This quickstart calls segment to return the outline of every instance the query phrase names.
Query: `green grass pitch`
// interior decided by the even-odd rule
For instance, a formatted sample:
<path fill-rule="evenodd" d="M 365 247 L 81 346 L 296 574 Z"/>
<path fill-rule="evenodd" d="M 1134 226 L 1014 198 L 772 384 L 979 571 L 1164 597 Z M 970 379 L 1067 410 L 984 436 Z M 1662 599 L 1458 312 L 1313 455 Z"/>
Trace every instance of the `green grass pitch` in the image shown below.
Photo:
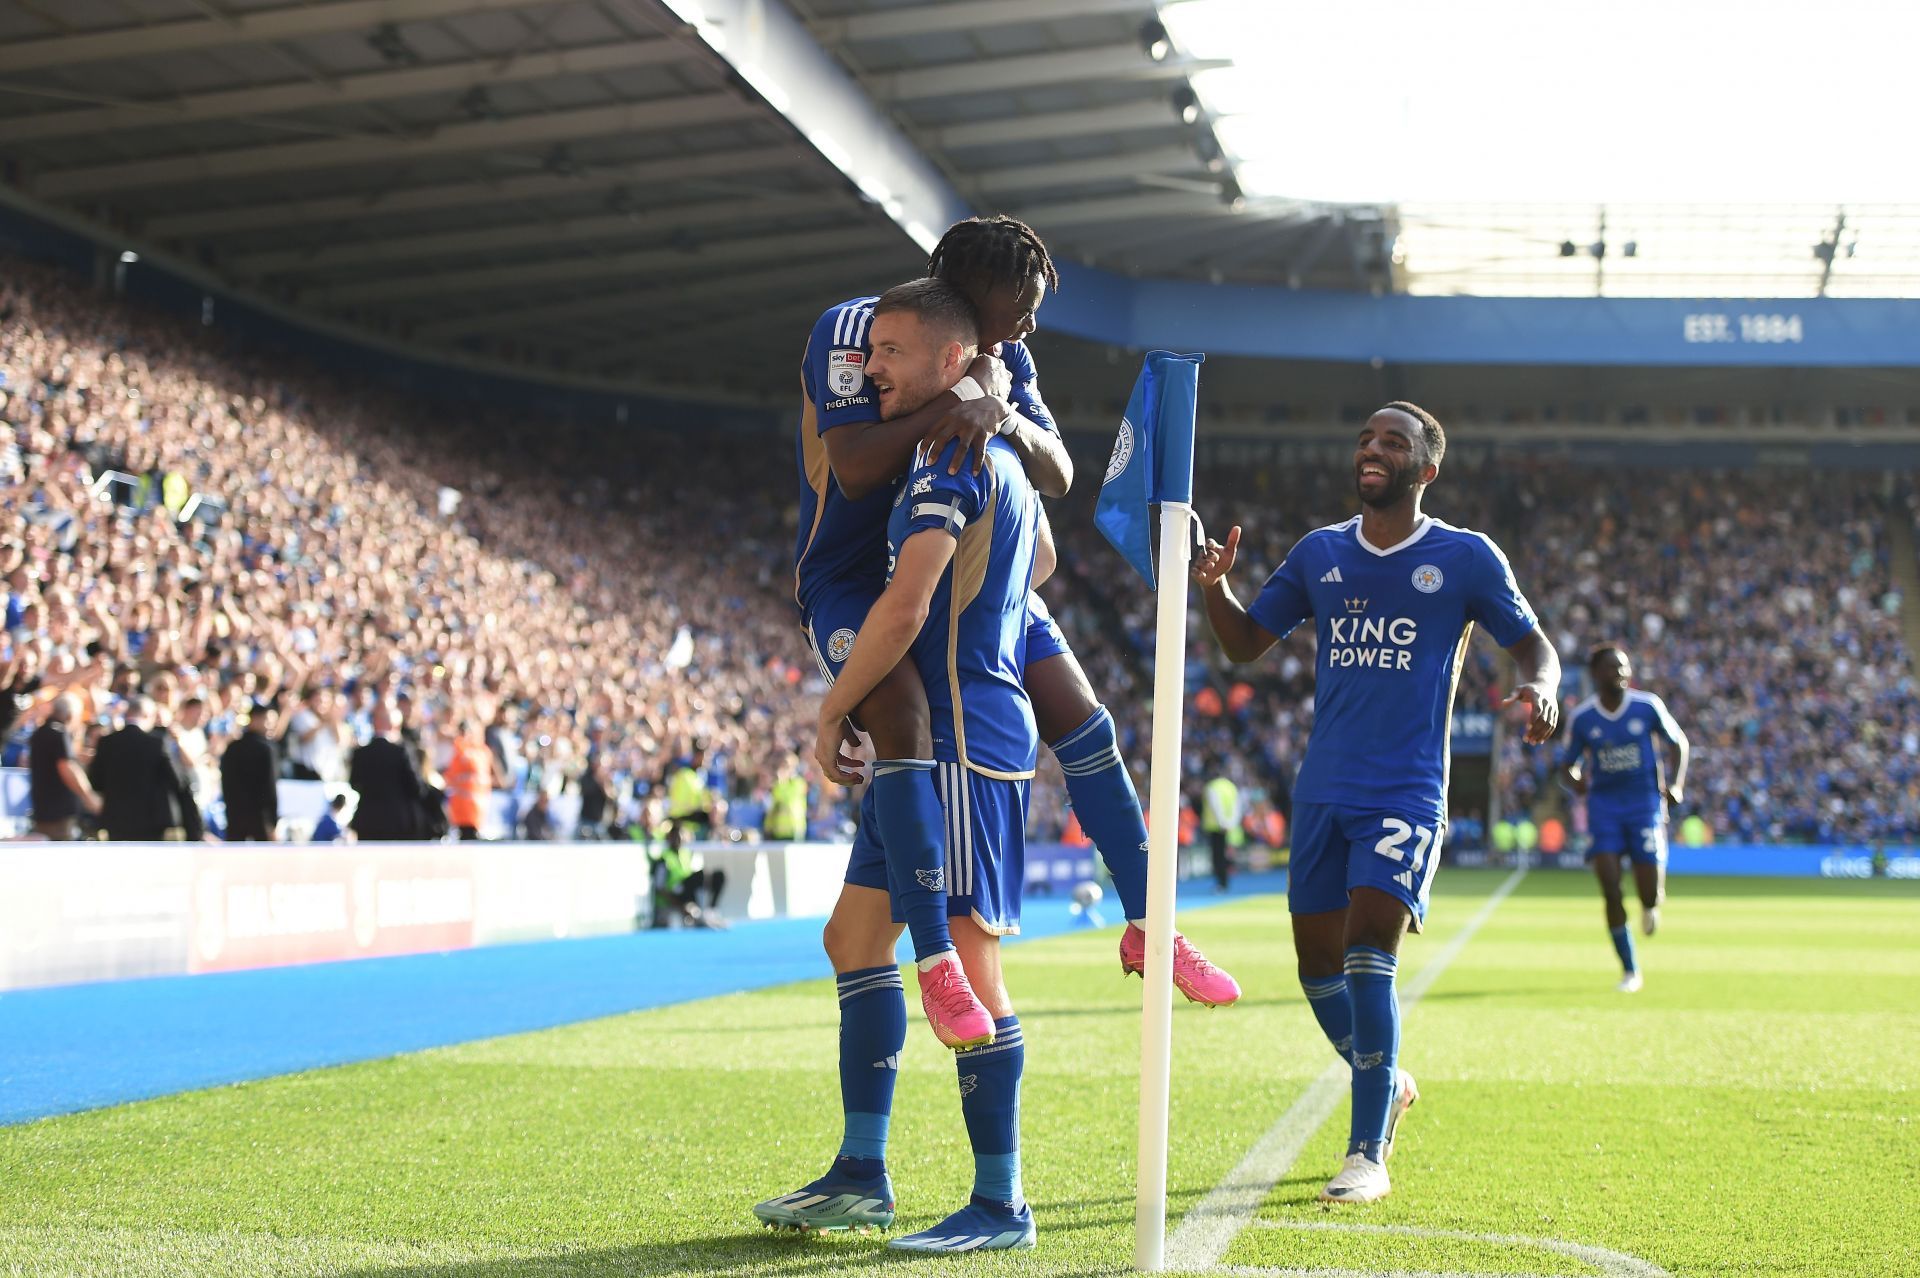
<path fill-rule="evenodd" d="M 837 1142 L 836 1007 L 827 980 L 0 1129 L 0 1275 L 341 1275 L 434 1278 L 552 1275 L 825 1275 L 849 1272 L 1115 1273 L 1131 1263 L 1139 984 L 1120 979 L 1111 929 L 1015 946 L 1007 966 L 1029 1041 L 1023 1112 L 1027 1187 L 1041 1230 L 1034 1253 L 904 1259 L 873 1236 L 780 1236 L 757 1229 L 749 1205 L 817 1175 Z M 1312 1200 L 1344 1149 L 1345 1103 L 1313 1137 L 1221 1261 L 1244 1271 L 1584 1275 L 1609 1272 L 1590 1255 L 1516 1240 L 1606 1248 L 1681 1276 L 1873 1278 L 1920 1274 L 1920 1091 L 1920 884 L 1676 880 L 1660 936 L 1640 942 L 1647 990 L 1621 997 L 1596 893 L 1586 876 L 1536 870 L 1493 914 L 1408 1016 L 1403 1057 L 1425 1094 L 1403 1127 L 1391 1199 L 1371 1207 L 1328 1210 Z M 1233 1010 L 1177 1009 L 1169 1216 L 1174 1222 L 1230 1170 L 1331 1059 L 1297 987 L 1281 901 L 1254 900 L 1192 914 L 1189 932 L 1240 977 L 1248 996 Z M 971 1180 L 950 1055 L 936 1047 L 914 1009 L 891 1151 L 904 1228 L 922 1228 L 962 1201 Z M 1439 876 L 1432 927 L 1403 954 L 1403 982 L 1438 953 L 1504 876 L 1450 869 Z"/>

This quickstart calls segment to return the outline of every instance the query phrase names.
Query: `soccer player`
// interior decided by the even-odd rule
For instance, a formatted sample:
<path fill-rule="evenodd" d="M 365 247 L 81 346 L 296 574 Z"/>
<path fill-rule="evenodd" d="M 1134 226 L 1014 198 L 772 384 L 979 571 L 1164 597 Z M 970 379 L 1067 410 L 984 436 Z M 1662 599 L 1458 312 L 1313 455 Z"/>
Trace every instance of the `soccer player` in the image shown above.
<path fill-rule="evenodd" d="M 1528 743 L 1545 742 L 1558 722 L 1559 661 L 1500 551 L 1486 536 L 1422 514 L 1421 497 L 1439 473 L 1447 439 L 1439 422 L 1418 406 L 1394 401 L 1373 414 L 1359 433 L 1353 472 L 1361 514 L 1302 536 L 1250 606 L 1242 607 L 1228 583 L 1242 530 L 1234 526 L 1224 544 L 1210 541 L 1193 565 L 1213 632 L 1230 660 L 1251 663 L 1310 617 L 1317 623 L 1315 718 L 1295 789 L 1289 900 L 1301 984 L 1322 1030 L 1351 1065 L 1352 1115 L 1347 1159 L 1319 1196 L 1328 1202 L 1371 1202 L 1391 1192 L 1386 1165 L 1398 1119 L 1419 1095 L 1411 1077 L 1398 1068 L 1400 1021 L 1395 984 L 1398 951 L 1408 926 L 1420 930 L 1445 833 L 1449 727 L 1458 671 L 1475 622 L 1514 657 L 1520 680 L 1504 704 L 1529 703 Z"/>
<path fill-rule="evenodd" d="M 1668 844 L 1666 804 L 1680 804 L 1690 754 L 1689 741 L 1659 696 L 1631 687 L 1632 665 L 1626 650 L 1610 643 L 1591 650 L 1588 666 L 1595 693 L 1577 705 L 1569 718 L 1567 741 L 1560 754 L 1564 780 L 1573 792 L 1586 797 L 1590 844 L 1585 857 L 1593 865 L 1602 891 L 1608 928 L 1624 973 L 1617 987 L 1623 993 L 1639 992 L 1643 984 L 1622 895 L 1621 857 L 1630 858 L 1643 911 L 1642 930 L 1650 937 L 1658 928 Z M 1654 745 L 1655 738 L 1665 744 L 1664 752 Z"/>
<path fill-rule="evenodd" d="M 1017 1122 L 1024 1039 L 1000 973 L 999 937 L 1017 929 L 1024 872 L 1024 831 L 1038 745 L 1033 709 L 1022 683 L 1031 586 L 1052 571 L 1050 549 L 1037 571 L 1039 502 L 1011 445 L 994 438 L 977 473 L 972 465 L 952 466 L 964 447 L 955 440 L 940 455 L 924 450 L 893 506 L 887 529 L 887 586 L 864 620 L 860 638 L 821 707 L 816 757 L 826 769 L 840 768 L 845 717 L 909 654 L 927 693 L 938 784 L 948 833 L 944 863 L 922 873 L 943 896 L 958 954 L 971 984 L 993 1017 L 991 1042 L 957 1057 L 962 1108 L 976 1163 L 972 1201 L 931 1229 L 892 1241 L 897 1249 L 925 1251 L 1028 1248 L 1034 1244 L 1034 1223 L 1021 1190 Z M 974 309 L 963 294 L 939 279 L 922 279 L 892 289 L 873 306 L 869 376 L 884 418 L 912 411 L 959 379 L 975 355 L 978 330 Z M 887 860 L 868 839 L 857 844 L 849 882 L 887 873 Z"/>
<path fill-rule="evenodd" d="M 879 394 L 866 376 L 875 298 L 861 298 L 830 308 L 814 326 L 803 365 L 804 404 L 797 449 L 802 483 L 795 590 L 810 643 L 827 678 L 838 678 L 882 583 L 887 506 L 924 442 L 955 471 L 980 461 L 988 439 L 999 437 L 1020 457 L 1035 490 L 1063 495 L 1073 475 L 1022 340 L 1035 329 L 1035 311 L 1058 277 L 1040 237 L 1014 218 L 972 218 L 951 226 L 930 257 L 929 273 L 958 289 L 975 306 L 981 349 L 998 348 L 1002 357 L 976 356 L 958 383 L 915 408 L 896 396 L 883 420 Z M 755 1206 L 767 1222 L 828 1230 L 891 1223 L 892 1191 L 875 1207 L 873 1168 L 883 1170 L 895 1069 L 905 1038 L 905 1006 L 895 956 L 897 910 L 911 931 L 924 1008 L 941 1042 L 954 1047 L 991 1041 L 993 1016 L 978 1001 L 954 955 L 941 892 L 927 886 L 944 863 L 943 815 L 934 785 L 927 691 L 912 665 L 902 663 L 866 693 L 849 718 L 872 736 L 877 759 L 848 876 L 823 937 L 841 995 L 840 1059 L 845 1126 L 840 1154 L 828 1173 L 802 1190 Z M 1130 923 L 1119 945 L 1123 972 L 1140 973 L 1144 953 L 1146 830 L 1137 795 L 1119 751 L 1113 725 L 1043 604 L 1031 595 L 1024 680 L 1042 739 L 1051 743 L 1082 825 L 1102 852 Z M 1174 980 L 1189 999 L 1218 1006 L 1239 998 L 1238 984 L 1177 935 Z M 869 837 L 885 850 L 885 873 L 859 851 Z M 857 774 L 836 761 L 826 777 L 847 785 Z"/>

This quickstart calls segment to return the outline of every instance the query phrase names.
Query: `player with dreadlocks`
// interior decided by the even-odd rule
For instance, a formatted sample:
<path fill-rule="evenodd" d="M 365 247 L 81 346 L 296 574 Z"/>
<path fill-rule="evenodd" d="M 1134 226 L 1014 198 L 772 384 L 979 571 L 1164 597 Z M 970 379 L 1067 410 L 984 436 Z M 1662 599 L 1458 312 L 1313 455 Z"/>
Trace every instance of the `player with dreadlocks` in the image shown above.
<path fill-rule="evenodd" d="M 876 759 L 846 880 L 824 936 L 841 1003 L 840 1064 L 845 1127 L 840 1151 L 828 1173 L 802 1189 L 756 1205 L 755 1214 L 768 1224 L 821 1230 L 892 1224 L 895 1200 L 884 1159 L 898 1060 L 905 1041 L 905 1003 L 894 951 L 903 921 L 912 937 L 925 1011 L 940 1041 L 960 1051 L 994 1046 L 992 1053 L 963 1059 L 962 1105 L 970 1120 L 983 1101 L 1016 1106 L 1023 1061 L 1020 1025 L 1008 1006 L 988 1008 L 975 996 L 954 940 L 1018 931 L 1017 912 L 996 912 L 946 880 L 948 830 L 965 837 L 965 814 L 951 818 L 937 790 L 926 691 L 911 662 L 903 662 L 862 700 L 851 719 L 872 738 Z M 1005 436 L 1040 495 L 1064 496 L 1073 474 L 1025 344 L 1046 291 L 1058 288 L 1058 274 L 1040 237 L 1015 218 L 995 216 L 956 222 L 931 252 L 928 272 L 962 292 L 977 313 L 981 353 L 957 386 L 916 411 L 886 415 L 891 386 L 876 386 L 866 375 L 875 296 L 831 306 L 815 324 L 803 362 L 803 405 L 797 452 L 802 484 L 795 592 L 811 647 L 829 681 L 845 666 L 868 610 L 886 585 L 886 517 L 919 449 L 934 457 L 958 438 L 950 468 L 981 465 L 988 438 Z M 1075 812 L 1109 867 L 1129 921 L 1119 946 L 1123 973 L 1144 967 L 1146 826 L 1108 714 L 1039 597 L 1030 595 L 1024 682 L 1039 730 L 1061 766 Z M 1032 1227 L 1020 1189 L 1017 1149 L 978 1159 L 973 1210 L 1007 1216 L 974 1223 L 989 1247 L 1031 1245 Z M 1176 938 L 1175 981 L 1189 999 L 1217 1006 L 1237 1000 L 1240 987 L 1182 938 Z M 837 750 L 818 760 L 830 781 L 850 785 L 857 768 Z M 841 746 L 858 741 L 853 722 L 841 726 Z"/>

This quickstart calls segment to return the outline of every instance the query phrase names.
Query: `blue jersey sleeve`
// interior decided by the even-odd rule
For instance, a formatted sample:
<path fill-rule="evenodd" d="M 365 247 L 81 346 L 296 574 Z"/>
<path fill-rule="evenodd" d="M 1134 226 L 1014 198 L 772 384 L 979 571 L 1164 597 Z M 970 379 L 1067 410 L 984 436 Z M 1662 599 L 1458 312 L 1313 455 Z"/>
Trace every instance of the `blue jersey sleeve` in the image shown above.
<path fill-rule="evenodd" d="M 871 303 L 847 303 L 830 308 L 814 324 L 803 364 L 803 382 L 806 395 L 815 408 L 817 428 L 820 434 L 839 426 L 880 420 L 877 399 L 865 374 L 869 352 L 866 341 L 872 310 Z"/>
<path fill-rule="evenodd" d="M 1056 434 L 1060 433 L 1057 423 L 1041 396 L 1035 363 L 1030 352 L 1022 342 L 1008 342 L 1001 345 L 1000 357 L 1007 366 L 1012 379 L 1011 402 L 1030 422 Z"/>
<path fill-rule="evenodd" d="M 1670 743 L 1681 747 L 1687 743 L 1686 735 L 1672 715 L 1662 699 L 1652 694 L 1647 694 L 1648 701 L 1654 712 L 1658 734 Z"/>
<path fill-rule="evenodd" d="M 1296 544 L 1281 566 L 1275 570 L 1247 610 L 1249 617 L 1277 638 L 1284 638 L 1302 622 L 1313 615 L 1311 601 L 1307 591 L 1304 573 L 1300 563 L 1304 541 Z"/>
<path fill-rule="evenodd" d="M 992 473 L 990 466 L 975 476 L 970 465 L 962 465 L 958 474 L 948 474 L 948 468 L 961 442 L 953 439 L 934 459 L 922 458 L 908 477 L 902 500 L 908 507 L 907 529 L 901 543 L 916 533 L 932 529 L 945 530 L 957 538 L 969 522 L 977 518 L 984 507 L 987 495 L 987 479 Z"/>
<path fill-rule="evenodd" d="M 1482 535 L 1477 538 L 1478 545 L 1475 552 L 1475 568 L 1468 601 L 1468 615 L 1485 628 L 1497 644 L 1504 648 L 1518 642 L 1537 626 L 1537 617 L 1519 588 L 1507 559 L 1491 540 Z"/>

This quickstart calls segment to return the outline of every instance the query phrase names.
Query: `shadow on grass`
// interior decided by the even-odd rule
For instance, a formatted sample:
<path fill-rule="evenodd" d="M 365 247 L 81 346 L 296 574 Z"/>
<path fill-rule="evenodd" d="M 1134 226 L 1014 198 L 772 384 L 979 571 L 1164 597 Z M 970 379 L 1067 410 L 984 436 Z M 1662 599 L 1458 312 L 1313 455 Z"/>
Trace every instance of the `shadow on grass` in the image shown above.
<path fill-rule="evenodd" d="M 342 1272 L 341 1278 L 614 1278 L 649 1278 L 653 1275 L 707 1275 L 716 1278 L 806 1278 L 818 1274 L 886 1274 L 901 1265 L 927 1261 L 933 1266 L 952 1266 L 952 1259 L 888 1249 L 885 1236 L 876 1233 L 817 1235 L 762 1230 L 737 1232 L 708 1239 L 651 1242 L 643 1241 L 623 1246 L 518 1257 L 357 1268 Z M 1075 1221 L 1071 1226 L 1049 1229 L 1042 1223 L 1038 1252 L 1021 1253 L 1021 1259 L 1071 1257 L 1076 1249 L 1073 1235 L 1100 1222 Z M 1087 1278 L 1124 1272 L 1122 1263 L 1046 1269 L 1060 1278 Z M 980 1260 L 969 1258 L 969 1270 L 978 1272 Z"/>

